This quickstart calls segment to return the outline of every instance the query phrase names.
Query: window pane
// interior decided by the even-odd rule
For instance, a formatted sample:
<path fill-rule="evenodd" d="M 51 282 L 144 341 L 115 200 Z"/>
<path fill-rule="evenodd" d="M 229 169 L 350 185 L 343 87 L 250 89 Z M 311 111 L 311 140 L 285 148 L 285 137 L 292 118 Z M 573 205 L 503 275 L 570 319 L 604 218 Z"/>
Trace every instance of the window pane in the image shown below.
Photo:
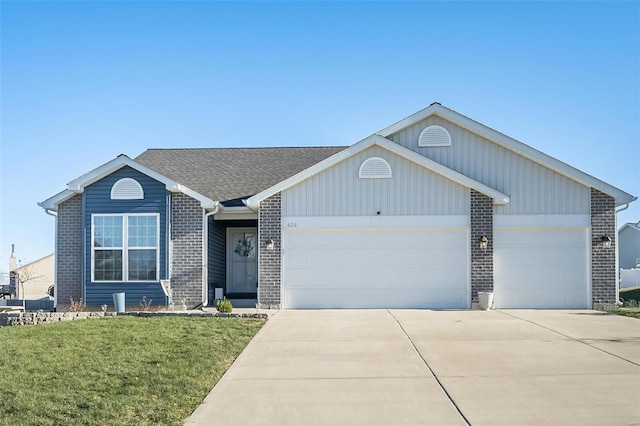
<path fill-rule="evenodd" d="M 123 217 L 121 216 L 94 216 L 94 236 L 93 247 L 122 247 Z"/>
<path fill-rule="evenodd" d="M 130 216 L 128 224 L 128 243 L 129 247 L 157 247 L 157 216 Z"/>
<path fill-rule="evenodd" d="M 122 281 L 122 250 L 96 250 L 94 256 L 94 277 L 95 281 Z"/>
<path fill-rule="evenodd" d="M 156 265 L 156 250 L 143 249 L 145 250 L 130 250 L 128 253 L 129 267 L 129 280 L 134 281 L 153 281 L 157 280 Z"/>

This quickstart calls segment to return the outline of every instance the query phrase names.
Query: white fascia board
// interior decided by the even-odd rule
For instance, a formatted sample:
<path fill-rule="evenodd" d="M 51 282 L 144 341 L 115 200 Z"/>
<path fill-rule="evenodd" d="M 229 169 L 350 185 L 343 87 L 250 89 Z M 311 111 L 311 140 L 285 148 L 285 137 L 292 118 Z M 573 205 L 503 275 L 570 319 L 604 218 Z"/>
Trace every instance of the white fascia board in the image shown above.
<path fill-rule="evenodd" d="M 377 134 L 375 134 L 338 153 L 259 193 L 247 199 L 245 203 L 250 209 L 257 211 L 261 201 L 273 195 L 297 184 L 374 145 L 378 145 L 383 148 L 418 164 L 455 182 L 478 191 L 494 199 L 494 204 L 508 204 L 509 196 L 457 172 L 422 155 L 403 147 L 396 143 Z"/>
<path fill-rule="evenodd" d="M 435 103 L 426 108 L 377 132 L 381 136 L 386 137 L 427 118 L 432 115 L 436 115 L 485 138 L 499 145 L 563 175 L 588 187 L 592 187 L 615 198 L 617 207 L 634 201 L 638 198 L 609 184 L 525 144 L 439 104 Z"/>
<path fill-rule="evenodd" d="M 618 231 L 618 233 L 620 233 L 625 229 L 627 228 L 640 232 L 640 228 L 635 225 L 637 224 L 631 223 L 627 223 L 621 227 Z"/>
<path fill-rule="evenodd" d="M 254 195 L 243 201 L 247 207 L 254 211 L 258 210 L 261 201 L 275 194 L 291 187 L 297 184 L 353 155 L 373 145 L 376 135 L 373 135 L 349 147 L 302 171 L 266 189 L 259 193 Z"/>
<path fill-rule="evenodd" d="M 494 199 L 494 204 L 503 205 L 508 204 L 510 200 L 509 196 L 469 177 L 464 175 L 414 151 L 404 147 L 386 138 L 381 137 L 377 140 L 376 144 L 394 153 L 420 165 L 440 175 L 461 185 L 475 190 Z"/>
<path fill-rule="evenodd" d="M 41 202 L 36 204 L 45 210 L 57 211 L 58 204 L 59 204 L 69 199 L 78 193 L 67 189 L 62 191 L 55 195 Z"/>
<path fill-rule="evenodd" d="M 217 202 L 181 184 L 149 168 L 138 163 L 125 155 L 121 155 L 70 182 L 66 185 L 70 191 L 77 193 L 83 192 L 85 187 L 126 166 L 128 166 L 164 184 L 167 190 L 171 192 L 180 192 L 199 201 L 204 209 L 213 209 L 217 206 Z"/>
<path fill-rule="evenodd" d="M 423 120 L 436 113 L 441 105 L 436 103 L 433 103 L 428 107 L 421 110 L 389 126 L 375 133 L 385 137 L 387 137 L 403 129 L 411 126 Z"/>

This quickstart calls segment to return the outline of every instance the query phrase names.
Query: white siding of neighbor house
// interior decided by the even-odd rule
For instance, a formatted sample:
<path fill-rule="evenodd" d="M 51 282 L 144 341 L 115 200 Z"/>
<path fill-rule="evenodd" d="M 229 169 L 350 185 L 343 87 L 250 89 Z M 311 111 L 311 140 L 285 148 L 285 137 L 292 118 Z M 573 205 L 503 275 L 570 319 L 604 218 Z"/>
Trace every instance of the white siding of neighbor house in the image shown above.
<path fill-rule="evenodd" d="M 469 215 L 469 189 L 382 148 L 373 146 L 304 181 L 297 185 L 282 192 L 282 215 L 299 217 L 312 216 L 366 216 L 377 215 L 378 210 L 383 215 Z M 358 174 L 360 164 L 369 157 L 381 157 L 390 164 L 392 171 L 392 179 L 359 179 Z"/>
<path fill-rule="evenodd" d="M 494 207 L 496 214 L 590 214 L 590 189 L 566 177 L 516 153 L 489 141 L 478 135 L 436 116 L 432 116 L 414 125 L 387 137 L 397 143 L 510 196 L 510 204 Z M 418 147 L 418 138 L 421 131 L 430 125 L 439 125 L 445 127 L 451 134 L 452 143 L 451 147 Z"/>

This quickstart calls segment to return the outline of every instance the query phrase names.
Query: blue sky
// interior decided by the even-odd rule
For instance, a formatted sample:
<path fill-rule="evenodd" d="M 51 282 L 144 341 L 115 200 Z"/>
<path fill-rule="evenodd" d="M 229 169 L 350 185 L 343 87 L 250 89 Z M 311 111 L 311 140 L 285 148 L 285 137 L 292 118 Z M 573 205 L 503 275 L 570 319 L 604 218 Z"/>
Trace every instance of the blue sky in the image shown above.
<path fill-rule="evenodd" d="M 349 145 L 436 101 L 628 192 L 640 196 L 640 2 L 179 2 L 1 1 L 0 6 L 1 131 L 0 168 L 0 270 L 6 271 L 11 243 L 15 243 L 18 259 L 35 260 L 54 251 L 54 220 L 35 204 L 64 189 L 67 182 L 123 153 L 134 157 L 150 147 L 212 147 Z M 618 216 L 620 223 L 640 220 L 640 200 Z"/>

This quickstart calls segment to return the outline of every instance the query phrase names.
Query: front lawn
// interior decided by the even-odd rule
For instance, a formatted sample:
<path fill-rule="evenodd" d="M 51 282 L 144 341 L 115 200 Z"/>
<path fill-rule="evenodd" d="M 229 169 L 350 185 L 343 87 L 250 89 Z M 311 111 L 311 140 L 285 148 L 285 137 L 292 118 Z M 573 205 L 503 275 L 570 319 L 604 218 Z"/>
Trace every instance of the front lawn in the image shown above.
<path fill-rule="evenodd" d="M 617 315 L 626 316 L 640 319 L 640 308 L 634 307 L 636 308 L 626 307 L 615 307 L 612 311 L 608 311 Z"/>
<path fill-rule="evenodd" d="M 619 293 L 620 297 L 625 306 L 621 307 L 616 307 L 612 312 L 619 315 L 627 316 L 635 318 L 640 318 L 640 287 L 633 287 L 631 288 L 621 289 Z"/>
<path fill-rule="evenodd" d="M 265 322 L 253 319 L 166 317 L 116 317 L 31 326 L 0 328 L 0 424 L 7 425 L 159 425 L 180 425 L 201 402 L 209 391 Z"/>

